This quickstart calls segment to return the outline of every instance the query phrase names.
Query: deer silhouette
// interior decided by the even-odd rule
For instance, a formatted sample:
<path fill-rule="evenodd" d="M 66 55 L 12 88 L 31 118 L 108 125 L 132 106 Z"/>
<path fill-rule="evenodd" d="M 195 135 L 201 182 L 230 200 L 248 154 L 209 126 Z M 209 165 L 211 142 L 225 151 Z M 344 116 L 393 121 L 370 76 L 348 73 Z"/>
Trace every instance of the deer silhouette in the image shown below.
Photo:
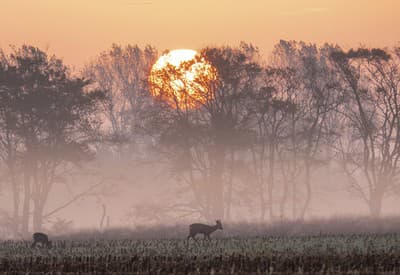
<path fill-rule="evenodd" d="M 203 234 L 205 240 L 205 238 L 210 239 L 210 234 L 219 229 L 223 230 L 222 224 L 221 224 L 220 220 L 216 220 L 216 224 L 212 226 L 204 224 L 198 223 L 191 224 L 189 227 L 189 236 L 187 237 L 188 241 L 190 238 L 195 239 L 195 236 L 198 234 Z"/>
<path fill-rule="evenodd" d="M 44 233 L 40 232 L 37 232 L 32 235 L 33 237 L 33 241 L 34 241 L 31 247 L 36 247 L 39 242 L 42 246 L 44 245 L 51 249 L 52 245 L 52 242 L 48 240 L 48 235 Z"/>

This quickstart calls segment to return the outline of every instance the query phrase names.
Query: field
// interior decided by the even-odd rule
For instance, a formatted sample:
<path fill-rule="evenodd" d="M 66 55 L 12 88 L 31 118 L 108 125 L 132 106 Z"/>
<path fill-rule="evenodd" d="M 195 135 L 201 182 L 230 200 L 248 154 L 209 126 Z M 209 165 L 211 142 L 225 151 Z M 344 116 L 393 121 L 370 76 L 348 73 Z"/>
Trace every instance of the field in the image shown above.
<path fill-rule="evenodd" d="M 138 240 L 80 240 L 56 241 L 53 248 L 30 248 L 31 243 L 27 241 L 1 241 L 0 246 L 0 273 L 21 274 L 36 272 L 54 273 L 59 272 L 75 272 L 97 274 L 113 273 L 118 274 L 236 274 L 303 274 L 317 273 L 334 274 L 374 274 L 379 273 L 400 274 L 400 234 L 353 234 L 351 235 L 330 235 L 270 237 L 262 238 L 258 237 L 238 238 L 233 237 L 193 241 L 188 242 L 182 239 Z"/>

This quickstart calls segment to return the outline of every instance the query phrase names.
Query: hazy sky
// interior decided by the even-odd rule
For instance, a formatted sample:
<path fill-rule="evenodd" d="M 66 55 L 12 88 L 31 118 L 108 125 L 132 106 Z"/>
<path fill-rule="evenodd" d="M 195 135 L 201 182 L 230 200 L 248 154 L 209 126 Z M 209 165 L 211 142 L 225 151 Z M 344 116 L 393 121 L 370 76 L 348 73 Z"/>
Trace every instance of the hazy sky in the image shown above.
<path fill-rule="evenodd" d="M 49 50 L 65 60 L 67 64 L 79 66 L 110 46 L 114 42 L 124 44 L 130 43 L 139 45 L 152 44 L 161 50 L 179 48 L 198 48 L 208 45 L 236 44 L 240 41 L 252 42 L 264 52 L 268 52 L 279 39 L 298 40 L 320 43 L 327 41 L 338 43 L 346 47 L 356 46 L 361 43 L 368 46 L 391 46 L 400 41 L 400 0 L 0 0 L 0 47 L 4 48 L 11 44 L 29 43 Z"/>

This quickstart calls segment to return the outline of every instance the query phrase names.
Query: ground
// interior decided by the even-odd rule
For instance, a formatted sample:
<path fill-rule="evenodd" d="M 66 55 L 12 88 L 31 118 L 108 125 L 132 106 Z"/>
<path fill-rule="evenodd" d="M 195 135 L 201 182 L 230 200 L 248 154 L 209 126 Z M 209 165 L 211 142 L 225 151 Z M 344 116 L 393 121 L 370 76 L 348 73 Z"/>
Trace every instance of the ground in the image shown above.
<path fill-rule="evenodd" d="M 38 247 L 32 250 L 28 241 L 4 241 L 0 243 L 0 272 L 24 273 L 33 272 L 63 272 L 137 274 L 269 274 L 317 273 L 334 274 L 383 273 L 400 274 L 400 234 L 355 234 L 353 235 L 327 235 L 283 237 L 221 238 L 220 239 L 189 241 L 182 239 L 138 240 L 83 240 L 55 241 L 55 247 L 50 249 Z"/>

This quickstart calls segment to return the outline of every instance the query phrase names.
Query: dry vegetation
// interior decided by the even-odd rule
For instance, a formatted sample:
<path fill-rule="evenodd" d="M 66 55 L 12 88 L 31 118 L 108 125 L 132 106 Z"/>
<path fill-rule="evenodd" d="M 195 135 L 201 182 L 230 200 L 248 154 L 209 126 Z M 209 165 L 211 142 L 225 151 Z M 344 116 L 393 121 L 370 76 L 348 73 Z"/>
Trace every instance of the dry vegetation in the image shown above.
<path fill-rule="evenodd" d="M 285 223 L 265 225 L 226 224 L 224 233 L 216 234 L 212 240 L 185 241 L 186 231 L 184 226 L 144 228 L 134 230 L 116 229 L 103 232 L 89 231 L 55 237 L 55 245 L 52 249 L 42 248 L 31 249 L 29 241 L 4 241 L 0 243 L 0 272 L 24 273 L 31 272 L 65 272 L 155 274 L 262 274 L 325 273 L 332 274 L 377 273 L 384 272 L 397 275 L 400 271 L 400 248 L 398 244 L 400 240 L 399 219 L 394 218 L 375 221 L 368 219 L 357 220 L 348 218 L 343 219 L 306 222 L 302 223 Z"/>
<path fill-rule="evenodd" d="M 282 237 L 275 237 L 240 239 L 236 238 L 220 239 L 205 241 L 166 240 L 124 240 L 112 241 L 102 240 L 57 242 L 55 247 L 49 250 L 41 248 L 31 250 L 29 242 L 3 242 L 0 246 L 1 261 L 0 266 L 1 272 L 114 272 L 144 273 L 148 274 L 167 273 L 179 274 L 183 273 L 206 274 L 213 272 L 220 274 L 240 274 L 277 272 L 292 273 L 326 272 L 332 274 L 354 272 L 370 273 L 383 272 L 391 272 L 396 275 L 400 270 L 400 249 L 398 245 L 400 235 L 352 235 L 346 236 Z"/>

